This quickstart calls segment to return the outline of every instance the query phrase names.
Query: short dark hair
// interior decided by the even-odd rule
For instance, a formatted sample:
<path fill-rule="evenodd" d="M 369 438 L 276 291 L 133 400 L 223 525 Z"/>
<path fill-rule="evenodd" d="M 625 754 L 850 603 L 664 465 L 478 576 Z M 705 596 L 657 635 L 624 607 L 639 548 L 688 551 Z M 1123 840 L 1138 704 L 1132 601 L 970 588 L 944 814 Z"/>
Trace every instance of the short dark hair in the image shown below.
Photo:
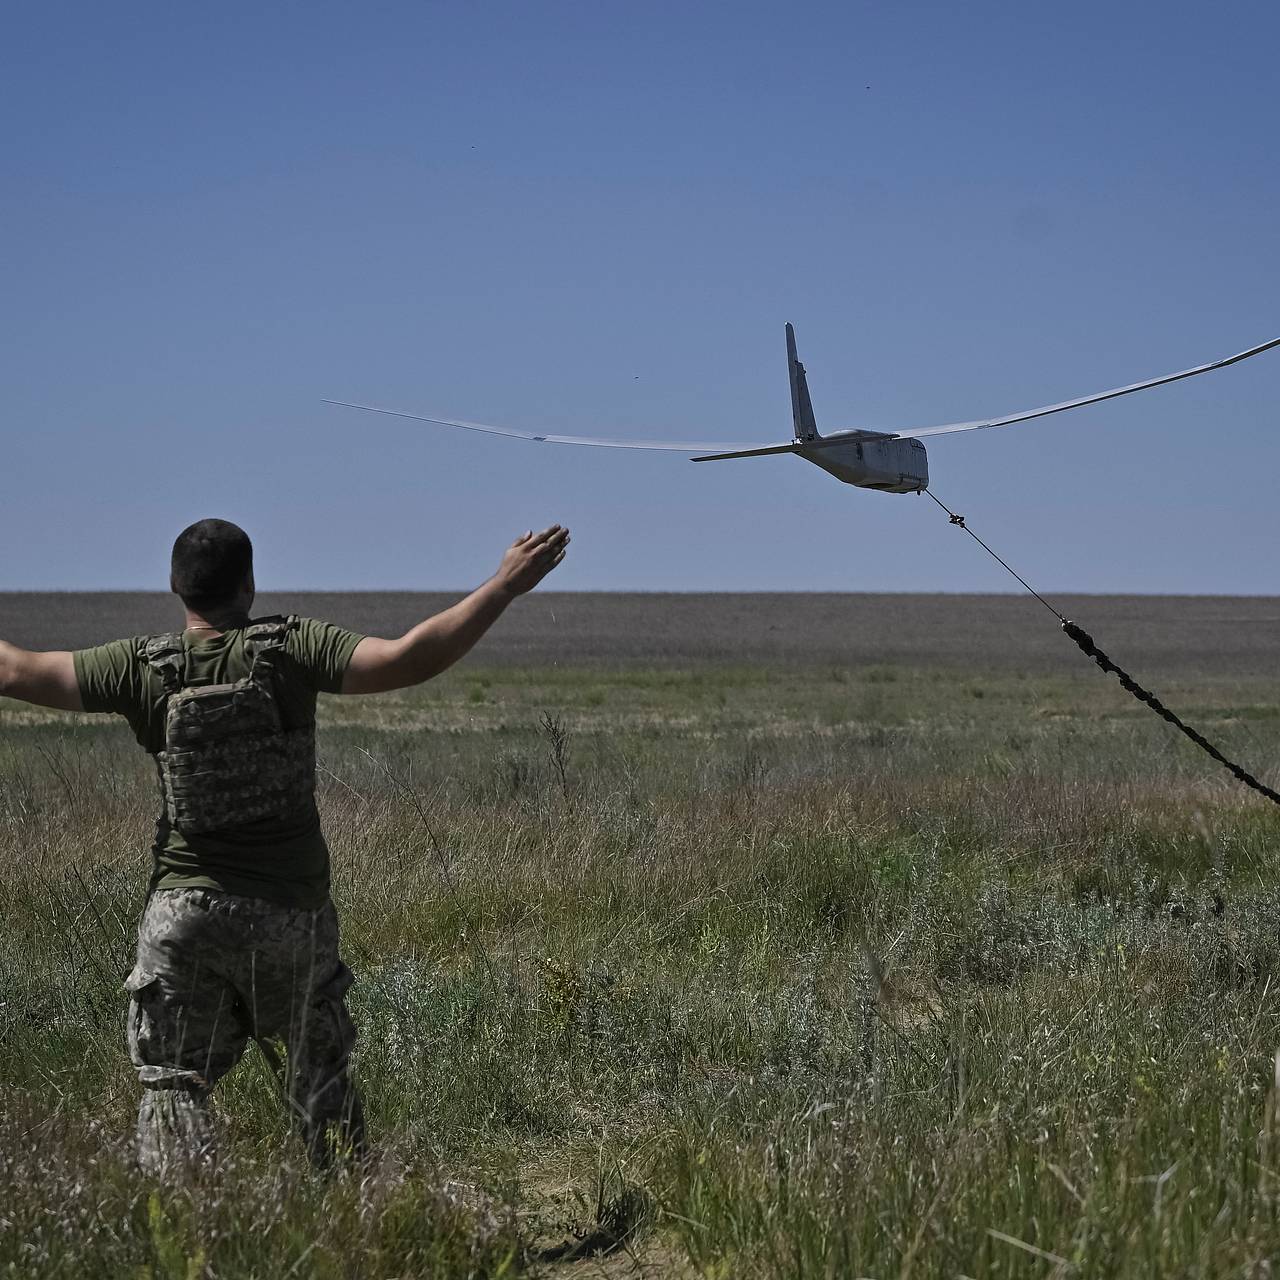
<path fill-rule="evenodd" d="M 210 517 L 185 528 L 175 541 L 172 552 L 170 588 L 187 606 L 199 609 L 225 604 L 233 600 L 251 573 L 253 565 L 252 545 L 247 534 L 234 523 Z"/>

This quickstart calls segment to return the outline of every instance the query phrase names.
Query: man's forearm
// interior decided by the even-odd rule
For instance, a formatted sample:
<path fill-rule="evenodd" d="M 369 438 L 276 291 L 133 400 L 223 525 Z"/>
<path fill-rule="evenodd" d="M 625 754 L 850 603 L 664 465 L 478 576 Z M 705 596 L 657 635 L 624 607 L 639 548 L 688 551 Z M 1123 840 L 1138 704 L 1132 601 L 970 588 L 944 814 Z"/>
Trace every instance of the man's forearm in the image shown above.
<path fill-rule="evenodd" d="M 0 695 L 55 709 L 78 711 L 83 708 L 75 673 L 71 652 L 31 652 L 0 640 Z"/>
<path fill-rule="evenodd" d="M 422 622 L 396 640 L 367 637 L 356 647 L 343 679 L 342 692 L 350 694 L 380 693 L 416 685 L 442 672 L 466 654 L 496 621 L 514 597 L 497 579 L 492 578 L 457 604 Z"/>
<path fill-rule="evenodd" d="M 415 626 L 401 638 L 403 668 L 416 684 L 439 674 L 468 653 L 503 613 L 514 597 L 496 578 L 492 578 L 455 605 Z"/>
<path fill-rule="evenodd" d="M 497 574 L 459 603 L 421 623 L 395 641 L 366 636 L 356 647 L 345 672 L 341 689 L 344 694 L 366 694 L 386 692 L 421 683 L 442 672 L 467 653 L 503 613 L 514 598 L 531 590 L 563 560 L 570 536 L 566 528 L 554 524 L 540 533 L 526 532 L 506 551 Z"/>

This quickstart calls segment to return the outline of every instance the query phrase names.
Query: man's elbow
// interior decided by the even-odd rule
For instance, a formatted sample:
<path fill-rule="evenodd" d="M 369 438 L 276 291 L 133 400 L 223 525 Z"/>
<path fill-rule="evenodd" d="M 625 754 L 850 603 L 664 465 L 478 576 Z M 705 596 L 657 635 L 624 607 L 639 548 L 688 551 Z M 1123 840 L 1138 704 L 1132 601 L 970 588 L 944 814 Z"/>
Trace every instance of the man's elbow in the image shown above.
<path fill-rule="evenodd" d="M 0 695 L 22 701 L 59 710 L 78 711 L 83 709 L 82 698 L 74 670 L 72 654 L 65 652 L 29 652 L 0 642 Z"/>
<path fill-rule="evenodd" d="M 428 638 L 409 632 L 396 643 L 397 649 L 393 662 L 397 687 L 404 688 L 418 686 L 439 675 L 453 663 L 456 655 L 451 654 L 447 645 L 440 643 L 436 637 Z"/>
<path fill-rule="evenodd" d="M 16 653 L 11 646 L 0 643 L 0 697 L 16 697 L 19 685 L 20 671 Z"/>
<path fill-rule="evenodd" d="M 420 655 L 408 655 L 396 664 L 391 676 L 394 688 L 401 689 L 412 688 L 425 683 L 442 672 L 447 664 L 442 665 L 435 657 Z"/>
<path fill-rule="evenodd" d="M 428 670 L 424 655 L 417 651 L 406 636 L 395 640 L 367 637 L 358 646 L 348 666 L 344 679 L 342 692 L 352 694 L 367 694 L 391 692 L 417 685 L 436 673 Z"/>

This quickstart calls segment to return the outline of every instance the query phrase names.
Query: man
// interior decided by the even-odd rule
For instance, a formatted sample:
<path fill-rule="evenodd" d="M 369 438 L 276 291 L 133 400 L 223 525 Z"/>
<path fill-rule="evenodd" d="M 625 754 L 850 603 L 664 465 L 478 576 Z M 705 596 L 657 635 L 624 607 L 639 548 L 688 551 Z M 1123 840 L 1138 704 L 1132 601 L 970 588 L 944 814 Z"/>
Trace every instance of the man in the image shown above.
<path fill-rule="evenodd" d="M 318 1166 L 361 1154 L 365 1142 L 360 1100 L 348 1073 L 355 1032 L 343 999 L 353 979 L 339 955 L 337 919 L 329 895 L 329 856 L 314 798 L 316 693 L 369 694 L 413 686 L 439 674 L 469 651 L 517 596 L 530 590 L 564 559 L 570 536 L 560 525 L 516 539 L 493 577 L 465 599 L 393 640 L 365 637 L 313 619 L 249 617 L 255 594 L 251 543 L 241 528 L 213 518 L 189 526 L 174 543 L 170 586 L 185 606 L 185 629 L 177 634 L 120 641 L 77 652 L 28 652 L 0 641 L 0 695 L 62 710 L 120 713 L 157 763 L 163 805 L 153 845 L 154 869 L 139 934 L 136 964 L 129 978 L 128 1049 L 143 1089 L 138 1121 L 138 1156 L 145 1171 L 162 1176 L 213 1156 L 208 1094 L 254 1038 L 278 1067 L 277 1044 L 286 1050 L 290 1102 L 309 1155 Z"/>

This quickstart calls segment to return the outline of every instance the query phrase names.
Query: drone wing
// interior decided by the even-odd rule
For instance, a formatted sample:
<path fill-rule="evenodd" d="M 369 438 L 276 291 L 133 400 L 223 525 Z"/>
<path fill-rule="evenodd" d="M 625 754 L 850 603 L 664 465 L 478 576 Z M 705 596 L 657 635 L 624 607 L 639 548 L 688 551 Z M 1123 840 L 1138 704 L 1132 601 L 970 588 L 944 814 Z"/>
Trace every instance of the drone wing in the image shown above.
<path fill-rule="evenodd" d="M 940 425 L 919 430 L 895 433 L 900 437 L 924 437 L 1006 426 L 1117 397 L 1227 367 L 1280 345 L 1280 337 L 1229 357 L 1178 372 L 1076 399 L 1028 410 L 1002 417 Z"/>
<path fill-rule="evenodd" d="M 326 403 L 479 432 L 544 443 L 642 450 L 659 450 L 695 454 L 734 452 L 791 452 L 794 445 L 775 445 L 729 444 L 725 442 L 683 442 L 586 437 L 536 433 L 489 425 L 469 421 L 445 419 L 372 406 L 325 399 Z"/>

